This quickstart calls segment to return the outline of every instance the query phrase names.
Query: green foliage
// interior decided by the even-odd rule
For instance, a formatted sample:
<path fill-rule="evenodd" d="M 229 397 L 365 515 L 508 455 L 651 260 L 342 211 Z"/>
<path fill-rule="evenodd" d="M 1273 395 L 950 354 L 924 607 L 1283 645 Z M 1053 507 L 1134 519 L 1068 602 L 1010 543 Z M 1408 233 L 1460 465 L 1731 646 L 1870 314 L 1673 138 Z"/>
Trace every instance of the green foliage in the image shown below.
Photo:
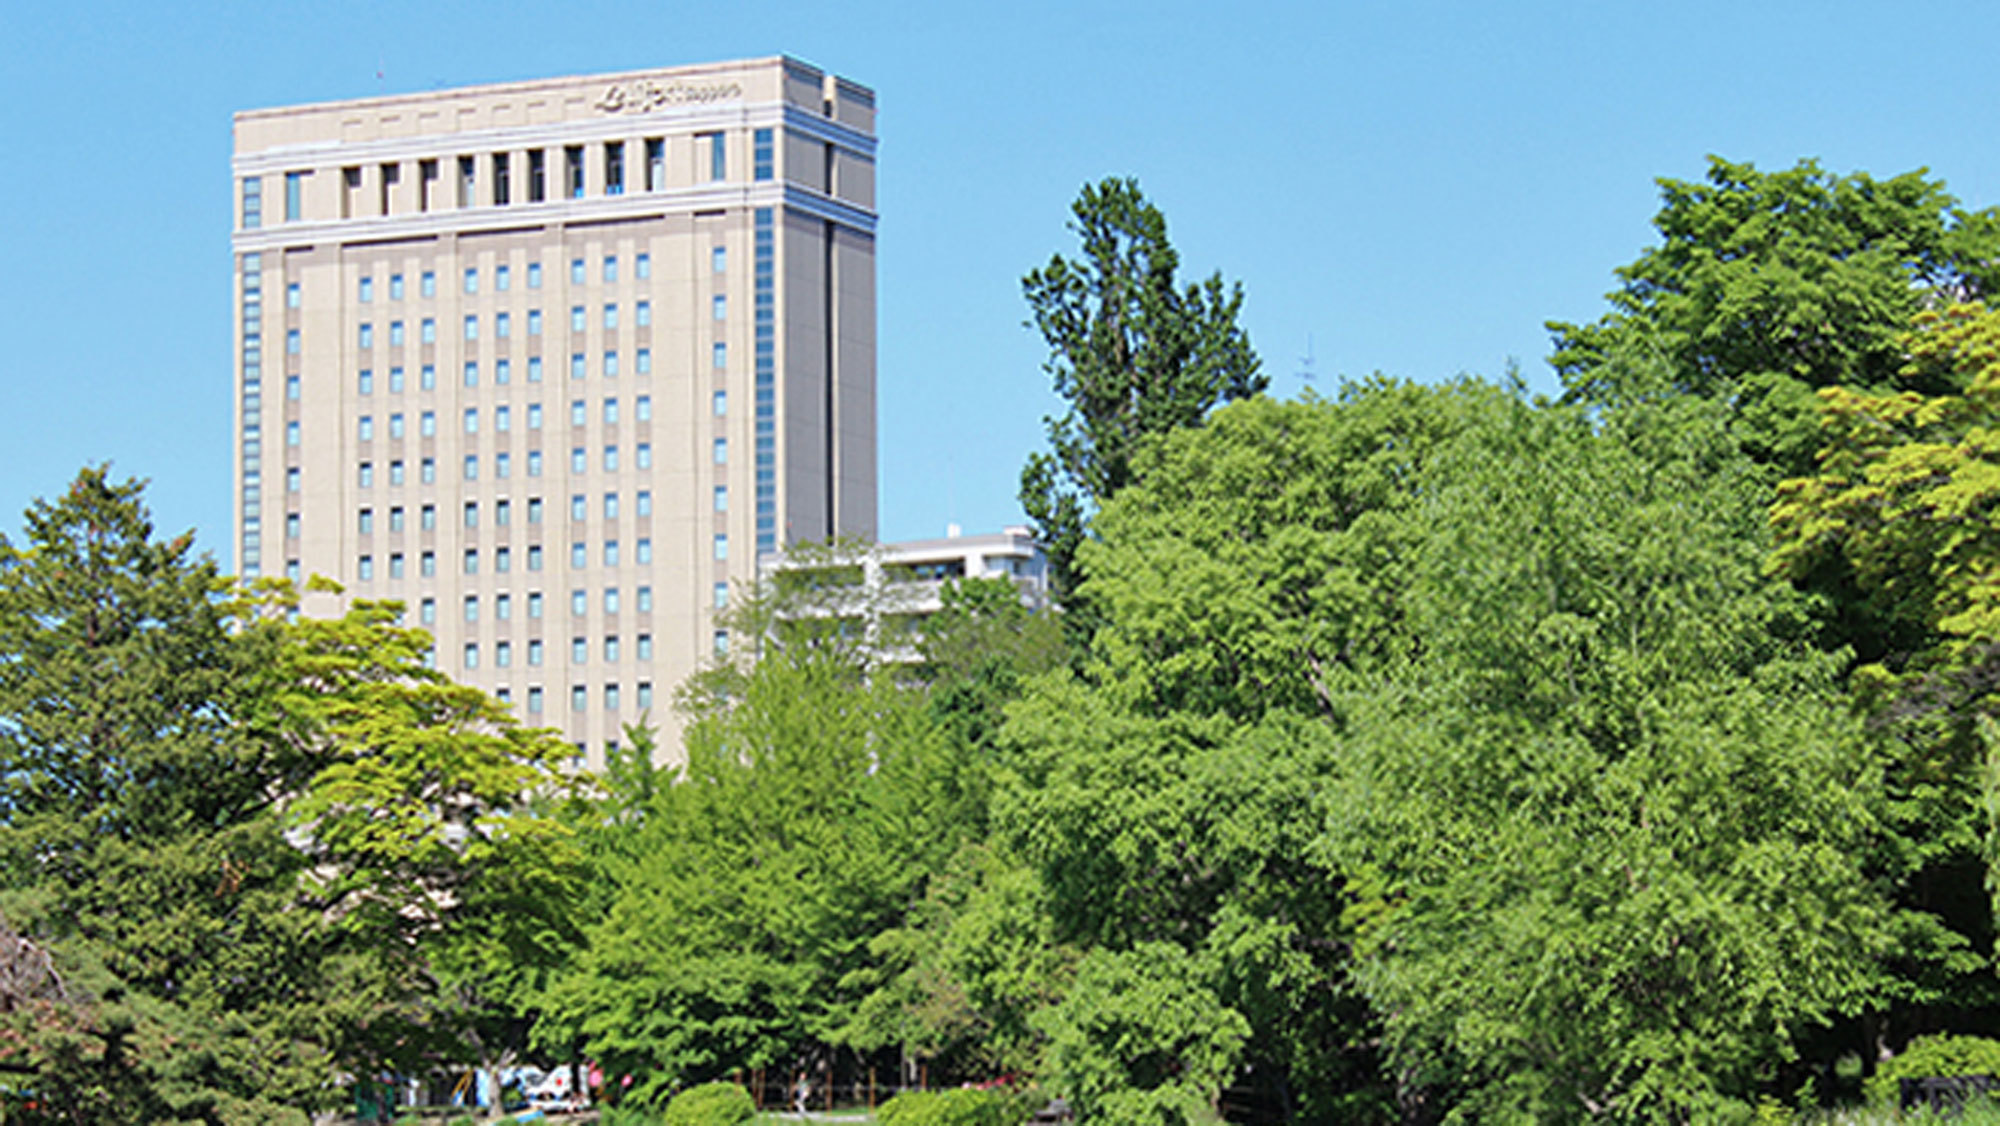
<path fill-rule="evenodd" d="M 1016 1126 L 1022 1120 L 1014 1101 L 998 1091 L 972 1088 L 960 1088 L 939 1092 L 905 1092 L 883 1103 L 874 1115 L 877 1126 Z"/>
<path fill-rule="evenodd" d="M 1095 950 L 1083 959 L 1069 995 L 1044 1017 L 1051 1032 L 1050 1062 L 1053 1080 L 1070 1095 L 1084 1121 L 1169 1126 L 1216 1121 L 1219 1090 L 1233 1074 L 1251 1027 L 1240 1014 L 1229 1008 L 1203 983 L 1206 973 L 1182 948 L 1166 943 L 1144 943 L 1125 951 Z"/>
<path fill-rule="evenodd" d="M 748 1092 L 735 1083 L 716 1081 L 691 1087 L 674 1096 L 667 1106 L 662 1122 L 664 1126 L 734 1126 L 751 1120 L 755 1115 L 754 1101 Z"/>
<path fill-rule="evenodd" d="M 1985 1075 L 2000 1078 L 2000 1041 L 1984 1037 L 1940 1034 L 1921 1037 L 1911 1042 L 1902 1052 L 1881 1064 L 1866 1085 L 1869 1101 L 1876 1105 L 1893 1105 L 1897 1102 L 1900 1080 L 1907 1079 Z"/>
<path fill-rule="evenodd" d="M 1835 386 L 1874 390 L 1889 386 L 1903 362 L 1898 340 L 1914 314 L 1927 305 L 1994 293 L 2000 274 L 2000 212 L 1969 212 L 1921 170 L 1880 181 L 1861 173 L 1836 177 L 1810 160 L 1778 173 L 1711 157 L 1706 183 L 1661 179 L 1662 206 L 1654 221 L 1661 242 L 1618 271 L 1623 286 L 1609 296 L 1613 311 L 1588 326 L 1550 322 L 1556 349 L 1550 360 L 1575 399 L 1599 404 L 1667 390 L 1730 401 L 1744 442 L 1757 457 L 1797 472 L 1805 471 L 1818 444 L 1813 390 Z"/>
<path fill-rule="evenodd" d="M 586 944 L 546 992 L 550 1015 L 535 1028 L 540 1043 L 565 1051 L 574 1039 L 611 1071 L 641 1076 L 630 1094 L 637 1105 L 658 1105 L 677 1083 L 775 1063 L 809 1042 L 831 1040 L 852 1023 L 854 1008 L 877 980 L 869 939 L 895 926 L 962 840 L 960 764 L 938 736 L 922 698 L 881 677 L 870 682 L 836 652 L 790 646 L 770 652 L 743 676 L 735 698 L 698 716 L 687 732 L 687 762 L 676 785 L 657 790 L 651 802 L 616 830 L 623 842 L 599 852 L 601 878 L 612 888 L 606 912 L 585 925 Z"/>
<path fill-rule="evenodd" d="M 1615 411 L 1596 428 L 1574 412 L 1516 404 L 1491 416 L 1434 469 L 1428 513 L 1434 527 L 1409 594 L 1410 628 L 1424 647 L 1351 687 L 1339 785 L 1329 810 L 1336 856 L 1373 892 L 1357 904 L 1363 989 L 1386 1017 L 1393 1057 L 1407 1075 L 1450 1095 L 1460 1121 L 1654 1120 L 1731 1113 L 1796 1034 L 1880 1001 L 1897 925 L 1861 866 L 1881 815 L 1879 777 L 1837 690 L 1834 665 L 1803 646 L 1799 597 L 1760 575 L 1758 474 L 1725 437 L 1719 406 L 1685 399 Z"/>
<path fill-rule="evenodd" d="M 1200 424 L 1214 405 L 1261 393 L 1267 382 L 1247 335 L 1237 322 L 1242 302 L 1241 285 L 1225 286 L 1220 273 L 1182 289 L 1176 277 L 1180 258 L 1168 240 L 1165 216 L 1141 194 L 1136 180 L 1115 178 L 1084 187 L 1072 208 L 1072 228 L 1082 244 L 1077 261 L 1058 255 L 1022 279 L 1033 322 L 1051 348 L 1046 368 L 1069 410 L 1060 418 L 1046 419 L 1051 451 L 1032 455 L 1022 474 L 1021 500 L 1049 557 L 1056 590 L 1064 596 L 1075 590 L 1072 563 L 1091 512 L 1133 480 L 1134 460 L 1147 437 Z"/>

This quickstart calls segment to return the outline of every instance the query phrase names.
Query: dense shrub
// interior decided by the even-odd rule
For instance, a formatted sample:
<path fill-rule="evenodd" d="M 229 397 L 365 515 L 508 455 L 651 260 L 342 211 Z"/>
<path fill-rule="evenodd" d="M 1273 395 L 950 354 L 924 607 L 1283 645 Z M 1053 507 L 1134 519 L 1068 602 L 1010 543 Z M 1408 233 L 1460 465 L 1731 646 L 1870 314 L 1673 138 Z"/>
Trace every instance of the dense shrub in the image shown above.
<path fill-rule="evenodd" d="M 1893 1104 L 1898 1100 L 1899 1084 L 1902 1079 L 1980 1075 L 2000 1076 L 2000 1041 L 1979 1037 L 1940 1034 L 1922 1037 L 1910 1043 L 1902 1053 L 1883 1063 L 1866 1085 L 1869 1101 L 1880 1104 Z"/>
<path fill-rule="evenodd" d="M 1022 1116 L 1010 1109 L 1010 1100 L 995 1091 L 969 1088 L 937 1092 L 905 1092 L 885 1102 L 876 1113 L 878 1126 L 1016 1126 Z"/>
<path fill-rule="evenodd" d="M 663 1119 L 664 1126 L 734 1126 L 751 1120 L 756 1113 L 751 1095 L 743 1088 L 732 1082 L 718 1081 L 692 1087 L 675 1096 L 669 1104 Z"/>

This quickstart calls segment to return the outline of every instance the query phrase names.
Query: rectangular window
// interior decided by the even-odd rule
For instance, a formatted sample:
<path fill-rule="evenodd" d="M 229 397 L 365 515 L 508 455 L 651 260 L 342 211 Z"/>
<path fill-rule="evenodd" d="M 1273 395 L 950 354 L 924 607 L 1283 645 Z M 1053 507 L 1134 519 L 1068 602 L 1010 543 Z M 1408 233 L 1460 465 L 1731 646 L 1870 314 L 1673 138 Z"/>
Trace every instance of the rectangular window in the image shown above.
<path fill-rule="evenodd" d="M 571 454 L 571 473 L 576 474 L 582 474 L 587 472 L 587 455 L 586 450 L 580 447 L 573 447 Z"/>
<path fill-rule="evenodd" d="M 357 439 L 364 442 L 373 440 L 374 435 L 373 417 L 369 415 L 358 416 Z"/>
<path fill-rule="evenodd" d="M 620 592 L 618 587 L 606 587 L 603 592 L 603 604 L 606 614 L 611 615 L 618 614 L 620 607 Z"/>
<path fill-rule="evenodd" d="M 581 617 L 587 615 L 587 592 L 583 590 L 573 590 L 571 599 L 572 609 L 572 616 Z"/>
<path fill-rule="evenodd" d="M 726 513 L 728 509 L 728 494 L 727 487 L 723 485 L 715 485 L 713 491 L 713 511 L 717 513 Z"/>
<path fill-rule="evenodd" d="M 727 300 L 725 295 L 717 294 L 712 297 L 712 320 L 719 322 L 725 321 L 727 314 Z"/>
<path fill-rule="evenodd" d="M 543 202 L 547 198 L 546 187 L 546 168 L 545 151 L 540 149 L 528 151 L 528 180 L 527 189 L 529 202 Z"/>
<path fill-rule="evenodd" d="M 649 710 L 653 703 L 653 687 L 651 682 L 645 681 L 637 684 L 636 701 L 637 707 L 643 711 Z"/>
<path fill-rule="evenodd" d="M 570 521 L 575 522 L 584 522 L 587 518 L 587 504 L 586 497 L 582 494 L 573 494 L 570 499 Z"/>
<path fill-rule="evenodd" d="M 507 499 L 499 499 L 495 505 L 495 526 L 504 527 L 509 525 L 511 521 L 511 501 Z"/>
<path fill-rule="evenodd" d="M 358 467 L 358 485 L 362 488 L 371 488 L 374 483 L 374 468 L 372 462 L 361 462 Z"/>
<path fill-rule="evenodd" d="M 405 294 L 404 281 L 404 276 L 399 273 L 390 275 L 389 288 L 389 296 L 391 300 L 398 301 L 402 300 Z"/>
<path fill-rule="evenodd" d="M 501 546 L 495 549 L 495 571 L 502 574 L 509 573 L 511 569 L 511 548 L 507 546 Z"/>
<path fill-rule="evenodd" d="M 726 534 L 718 533 L 713 537 L 713 557 L 715 561 L 726 561 L 728 557 L 728 540 Z"/>
<path fill-rule="evenodd" d="M 479 291 L 478 272 L 477 267 L 464 269 L 463 280 L 463 292 L 468 295 L 476 295 Z"/>
<path fill-rule="evenodd" d="M 712 605 L 715 610 L 721 610 L 727 607 L 729 599 L 729 588 L 727 582 L 717 582 L 713 584 L 712 597 Z"/>
<path fill-rule="evenodd" d="M 405 577 L 405 555 L 397 551 L 389 556 L 389 578 L 394 579 L 401 579 Z"/>
<path fill-rule="evenodd" d="M 542 714 L 544 709 L 543 690 L 539 685 L 528 688 L 527 699 L 527 709 L 530 714 Z M 540 663 L 531 659 L 530 664 L 536 664 Z"/>
<path fill-rule="evenodd" d="M 404 368 L 400 366 L 392 366 L 390 370 L 389 383 L 389 389 L 391 393 L 402 393 L 405 389 L 405 377 Z"/>
<path fill-rule="evenodd" d="M 605 378 L 615 378 L 619 373 L 619 362 L 618 353 L 614 351 L 608 351 L 603 354 L 602 363 L 602 373 Z"/>
<path fill-rule="evenodd" d="M 439 166 L 436 159 L 419 160 L 419 210 L 427 212 L 432 209 L 439 179 Z"/>
<path fill-rule="evenodd" d="M 508 385 L 511 381 L 511 360 L 502 358 L 495 361 L 494 369 L 496 385 Z"/>
<path fill-rule="evenodd" d="M 468 623 L 475 623 L 479 620 L 478 599 L 476 595 L 466 595 L 463 600 L 463 620 Z"/>
<path fill-rule="evenodd" d="M 712 248 L 711 256 L 712 272 L 717 273 L 725 273 L 727 266 L 726 246 L 717 245 Z"/>
<path fill-rule="evenodd" d="M 570 374 L 571 379 L 582 379 L 586 377 L 585 357 L 583 353 L 574 353 L 571 355 Z"/>
<path fill-rule="evenodd" d="M 512 661 L 512 652 L 511 643 L 503 640 L 496 643 L 494 654 L 494 663 L 496 667 L 501 668 L 511 667 Z"/>
<path fill-rule="evenodd" d="M 285 439 L 287 447 L 296 447 L 301 445 L 302 435 L 302 424 L 294 419 L 285 424 Z"/>
<path fill-rule="evenodd" d="M 587 567 L 587 545 L 583 543 L 572 543 L 570 565 L 574 569 L 582 569 Z"/>
<path fill-rule="evenodd" d="M 385 216 L 391 214 L 391 209 L 393 189 L 400 179 L 400 163 L 385 163 L 379 166 L 379 188 L 378 213 Z"/>
<path fill-rule="evenodd" d="M 588 645 L 585 638 L 572 638 L 572 649 L 571 664 L 578 666 L 586 665 L 588 660 Z"/>
<path fill-rule="evenodd" d="M 528 358 L 528 381 L 532 383 L 542 383 L 543 371 L 542 358 L 538 356 Z"/>
<path fill-rule="evenodd" d="M 360 581 L 372 581 L 374 574 L 373 556 L 364 554 L 358 558 L 358 577 Z"/>
<path fill-rule="evenodd" d="M 262 202 L 261 197 L 261 177 L 245 177 L 242 182 L 242 226 L 246 229 L 261 229 Z"/>
<path fill-rule="evenodd" d="M 463 574 L 468 575 L 475 575 L 479 573 L 478 556 L 478 549 L 465 549 L 463 556 Z"/>
<path fill-rule="evenodd" d="M 463 504 L 463 527 L 475 530 L 478 526 L 478 503 L 469 501 Z"/>
<path fill-rule="evenodd" d="M 649 661 L 653 658 L 652 636 L 648 634 L 641 634 L 636 638 L 635 653 L 636 658 L 640 661 Z"/>
<path fill-rule="evenodd" d="M 719 466 L 727 464 L 727 438 L 718 437 L 713 440 L 712 453 L 712 463 Z"/>
<path fill-rule="evenodd" d="M 614 664 L 620 659 L 620 644 L 618 636 L 613 635 L 603 638 L 603 651 L 605 663 Z"/>
<path fill-rule="evenodd" d="M 358 511 L 357 526 L 358 533 L 362 535 L 369 535 L 373 533 L 374 527 L 374 514 L 373 509 L 364 507 Z"/>
<path fill-rule="evenodd" d="M 643 537 L 636 540 L 635 551 L 636 562 L 641 565 L 649 565 L 653 562 L 652 553 L 652 542 L 650 538 Z"/>
<path fill-rule="evenodd" d="M 606 492 L 602 498 L 602 510 L 605 520 L 616 520 L 619 514 L 619 494 L 615 492 Z"/>
<path fill-rule="evenodd" d="M 638 348 L 635 355 L 635 370 L 640 374 L 648 374 L 651 370 L 651 353 L 649 348 Z"/>
<path fill-rule="evenodd" d="M 464 319 L 464 339 L 468 341 L 475 341 L 479 338 L 478 323 L 478 315 L 467 315 Z"/>
<path fill-rule="evenodd" d="M 527 663 L 532 667 L 541 667 L 544 663 L 544 643 L 539 639 L 531 639 L 527 646 Z"/>
<path fill-rule="evenodd" d="M 511 408 L 505 405 L 494 408 L 494 427 L 497 432 L 505 433 L 511 430 Z"/>
<path fill-rule="evenodd" d="M 402 533 L 405 529 L 405 509 L 401 506 L 394 506 L 390 509 L 389 520 L 389 530 L 394 533 Z"/>
<path fill-rule="evenodd" d="M 640 469 L 650 469 L 652 466 L 651 443 L 641 442 L 635 446 L 635 459 L 636 467 Z"/>
<path fill-rule="evenodd" d="M 435 364 L 425 364 L 420 366 L 420 390 L 435 390 L 436 384 L 436 377 Z"/>
<path fill-rule="evenodd" d="M 650 301 L 641 300 L 635 304 L 635 325 L 642 327 L 650 326 L 651 320 Z"/>
<path fill-rule="evenodd" d="M 540 336 L 542 332 L 542 316 L 539 309 L 530 309 L 527 315 L 527 327 L 528 335 L 532 337 Z"/>
<path fill-rule="evenodd" d="M 458 160 L 458 176 L 457 207 L 468 208 L 474 205 L 476 190 L 476 159 L 470 156 L 460 156 Z"/>
<path fill-rule="evenodd" d="M 716 630 L 712 637 L 712 648 L 714 656 L 722 658 L 727 656 L 729 648 L 729 641 L 727 632 L 722 630 Z"/>
<path fill-rule="evenodd" d="M 478 647 L 477 643 L 465 643 L 463 653 L 464 668 L 468 670 L 476 670 L 479 666 Z"/>
<path fill-rule="evenodd" d="M 359 372 L 357 382 L 358 394 L 366 396 L 372 394 L 373 386 L 373 374 L 371 369 L 363 369 Z"/>
<path fill-rule="evenodd" d="M 289 223 L 302 219 L 302 189 L 306 172 L 288 172 L 285 176 L 285 218 Z"/>
<path fill-rule="evenodd" d="M 426 344 L 433 344 L 436 339 L 436 328 L 435 319 L 426 317 L 420 321 L 420 342 Z"/>
<path fill-rule="evenodd" d="M 359 327 L 358 340 L 358 347 L 365 350 L 372 348 L 373 340 L 373 331 L 372 324 L 368 322 L 362 322 Z"/>
<path fill-rule="evenodd" d="M 623 193 L 624 183 L 624 143 L 615 141 L 606 143 L 604 147 L 604 167 L 605 189 L 607 195 L 619 195 Z"/>
<path fill-rule="evenodd" d="M 466 408 L 463 413 L 463 432 L 467 434 L 477 434 L 479 430 L 479 413 L 477 408 Z"/>
<path fill-rule="evenodd" d="M 605 329 L 615 329 L 618 325 L 618 306 L 614 304 L 605 304 L 602 310 L 602 324 Z"/>
<path fill-rule="evenodd" d="M 527 520 L 530 525 L 540 525 L 543 521 L 543 500 L 539 497 L 530 497 L 527 504 Z"/>
<path fill-rule="evenodd" d="M 462 381 L 464 386 L 468 388 L 477 388 L 479 381 L 479 364 L 475 361 L 467 361 L 463 366 Z"/>
<path fill-rule="evenodd" d="M 635 513 L 641 517 L 649 517 L 652 513 L 652 499 L 650 490 L 638 490 L 635 496 Z"/>
<path fill-rule="evenodd" d="M 606 684 L 604 688 L 604 709 L 609 712 L 615 712 L 619 710 L 620 705 L 618 684 Z"/>
<path fill-rule="evenodd" d="M 405 343 L 405 333 L 404 322 L 400 320 L 390 322 L 389 342 L 392 347 L 402 347 Z"/>
<path fill-rule="evenodd" d="M 359 279 L 358 284 L 357 300 L 361 303 L 367 303 L 372 302 L 373 292 L 373 280 L 371 276 L 364 276 Z"/>
<path fill-rule="evenodd" d="M 508 339 L 511 335 L 511 317 L 509 313 L 501 312 L 495 316 L 495 336 L 499 339 Z"/>
<path fill-rule="evenodd" d="M 638 395 L 635 400 L 635 420 L 640 421 L 650 421 L 651 417 L 650 395 Z"/>
<path fill-rule="evenodd" d="M 478 455 L 465 455 L 463 463 L 463 481 L 478 481 Z"/>
<path fill-rule="evenodd" d="M 511 269 L 509 265 L 501 264 L 495 268 L 495 290 L 501 292 L 508 292 L 511 287 Z"/>
<path fill-rule="evenodd" d="M 725 417 L 727 413 L 727 393 L 723 390 L 716 390 L 712 396 L 712 413 L 714 417 Z"/>
<path fill-rule="evenodd" d="M 389 482 L 391 486 L 402 486 L 405 482 L 405 464 L 401 459 L 391 460 L 389 467 Z"/>
<path fill-rule="evenodd" d="M 770 181 L 774 175 L 774 157 L 773 130 L 769 128 L 763 128 L 753 131 L 753 178 L 757 181 Z"/>
<path fill-rule="evenodd" d="M 637 611 L 643 613 L 650 613 L 653 608 L 652 588 L 648 586 L 639 586 L 636 591 L 635 603 Z"/>
<path fill-rule="evenodd" d="M 527 284 L 529 289 L 534 290 L 540 289 L 542 285 L 542 268 L 540 262 L 530 262 L 527 267 Z"/>
<path fill-rule="evenodd" d="M 583 333 L 586 328 L 586 312 L 584 306 L 578 305 L 571 308 L 571 332 L 576 333 Z"/>
<path fill-rule="evenodd" d="M 530 450 L 527 454 L 527 475 L 531 478 L 538 478 L 542 476 L 543 466 L 543 454 L 541 450 Z"/>
<path fill-rule="evenodd" d="M 509 156 L 505 153 L 495 153 L 491 158 L 494 204 L 504 206 L 510 203 Z"/>
<path fill-rule="evenodd" d="M 301 377 L 297 375 L 289 375 L 286 379 L 286 398 L 291 401 L 299 401 L 302 393 Z"/>
<path fill-rule="evenodd" d="M 420 510 L 420 528 L 425 531 L 433 531 L 436 527 L 436 509 L 434 504 L 424 504 Z"/>
<path fill-rule="evenodd" d="M 422 624 L 429 625 L 434 624 L 436 620 L 436 606 L 434 598 L 426 597 L 420 601 L 419 619 Z"/>
<path fill-rule="evenodd" d="M 606 255 L 602 263 L 602 280 L 608 283 L 617 282 L 619 273 L 618 258 L 614 255 Z"/>
<path fill-rule="evenodd" d="M 540 403 L 528 404 L 527 411 L 527 429 L 532 430 L 540 430 L 542 426 L 542 408 Z"/>
<path fill-rule="evenodd" d="M 646 172 L 645 190 L 651 193 L 665 189 L 665 147 L 663 138 L 649 138 L 645 140 Z"/>
<path fill-rule="evenodd" d="M 565 175 L 566 193 L 569 198 L 578 199 L 583 198 L 585 186 L 583 146 L 565 146 Z"/>
<path fill-rule="evenodd" d="M 571 708 L 573 712 L 581 713 L 587 711 L 587 690 L 585 686 L 578 685 L 573 687 L 572 694 Z"/>
<path fill-rule="evenodd" d="M 419 432 L 422 437 L 433 437 L 436 432 L 436 416 L 434 411 L 427 410 L 420 413 L 419 420 Z"/>
<path fill-rule="evenodd" d="M 639 279 L 644 280 L 651 278 L 650 259 L 650 253 L 639 253 L 635 259 L 635 276 Z"/>
<path fill-rule="evenodd" d="M 496 620 L 505 621 L 511 619 L 512 596 L 507 592 L 496 595 L 494 611 Z"/>
<path fill-rule="evenodd" d="M 424 298 L 431 298 L 435 296 L 436 288 L 436 280 L 434 271 L 424 271 L 420 277 L 420 296 Z"/>
<path fill-rule="evenodd" d="M 700 135 L 699 139 L 705 141 L 709 150 L 709 181 L 724 181 L 727 177 L 727 167 L 725 141 L 725 134 L 719 131 Z"/>
<path fill-rule="evenodd" d="M 544 555 L 542 545 L 529 545 L 527 549 L 527 569 L 531 572 L 540 572 L 543 568 Z M 531 606 L 536 605 L 531 598 Z"/>
<path fill-rule="evenodd" d="M 425 550 L 420 555 L 419 567 L 421 577 L 433 577 L 436 572 L 436 564 L 435 551 Z"/>
<path fill-rule="evenodd" d="M 287 307 L 296 309 L 301 307 L 302 297 L 300 284 L 295 281 L 286 285 L 286 295 Z"/>
<path fill-rule="evenodd" d="M 602 455 L 602 463 L 605 471 L 617 471 L 619 461 L 618 448 L 614 445 L 608 445 L 603 448 Z"/>
<path fill-rule="evenodd" d="M 620 546 L 618 540 L 605 540 L 602 546 L 603 565 L 607 567 L 617 567 L 620 562 Z"/>
<path fill-rule="evenodd" d="M 389 415 L 389 438 L 394 439 L 402 439 L 405 435 L 405 415 L 399 411 Z"/>
<path fill-rule="evenodd" d="M 616 424 L 619 420 L 619 404 L 616 397 L 608 397 L 603 400 L 602 407 L 602 419 L 607 424 Z"/>
<path fill-rule="evenodd" d="M 543 615 L 543 595 L 538 591 L 528 593 L 527 602 L 528 618 L 533 619 L 541 619 Z"/>

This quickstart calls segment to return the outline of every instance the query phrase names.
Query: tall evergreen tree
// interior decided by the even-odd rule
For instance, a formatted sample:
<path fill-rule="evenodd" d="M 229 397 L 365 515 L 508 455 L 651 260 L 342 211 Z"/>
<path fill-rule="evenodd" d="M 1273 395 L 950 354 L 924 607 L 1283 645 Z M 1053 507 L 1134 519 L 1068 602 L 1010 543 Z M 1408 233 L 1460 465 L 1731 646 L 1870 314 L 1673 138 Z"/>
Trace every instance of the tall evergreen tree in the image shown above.
<path fill-rule="evenodd" d="M 1057 595 L 1077 611 L 1074 557 L 1092 513 L 1133 479 L 1133 458 L 1148 435 L 1200 424 L 1213 406 L 1260 393 L 1267 383 L 1246 332 L 1236 323 L 1243 299 L 1241 283 L 1226 285 L 1219 272 L 1184 289 L 1176 278 L 1180 258 L 1168 239 L 1165 216 L 1142 195 L 1136 180 L 1111 178 L 1084 188 L 1073 206 L 1071 228 L 1081 240 L 1081 258 L 1057 256 L 1022 280 L 1033 323 L 1051 348 L 1045 367 L 1069 408 L 1062 417 L 1045 419 L 1051 450 L 1031 455 L 1022 475 L 1021 500 L 1050 559 Z"/>

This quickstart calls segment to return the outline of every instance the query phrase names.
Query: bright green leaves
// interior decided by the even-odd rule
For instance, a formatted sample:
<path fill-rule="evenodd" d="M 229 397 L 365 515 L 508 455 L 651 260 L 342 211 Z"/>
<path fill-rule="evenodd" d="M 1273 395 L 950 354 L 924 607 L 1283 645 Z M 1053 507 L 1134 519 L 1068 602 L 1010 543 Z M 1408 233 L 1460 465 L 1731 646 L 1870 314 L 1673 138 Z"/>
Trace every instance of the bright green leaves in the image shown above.
<path fill-rule="evenodd" d="M 1550 322 L 1556 348 L 1551 360 L 1575 399 L 1596 403 L 1621 401 L 1665 387 L 1733 403 L 1746 447 L 1761 460 L 1803 472 L 1818 445 L 1812 390 L 1835 386 L 1876 389 L 1890 385 L 1903 362 L 1899 340 L 1913 315 L 1930 302 L 1990 293 L 2000 281 L 2000 213 L 1963 211 L 1942 186 L 1919 171 L 1880 181 L 1863 174 L 1835 177 L 1809 161 L 1775 174 L 1712 157 L 1707 182 L 1661 181 L 1660 243 L 1618 272 L 1623 286 L 1609 296 L 1614 310 L 1591 325 Z M 1635 379 L 1631 361 L 1639 357 L 1666 367 L 1663 386 Z"/>
<path fill-rule="evenodd" d="M 1225 286 L 1220 274 L 1182 288 L 1176 277 L 1180 259 L 1168 239 L 1164 214 L 1146 200 L 1133 179 L 1111 179 L 1084 187 L 1071 212 L 1082 255 L 1075 261 L 1057 255 L 1022 280 L 1033 323 L 1050 347 L 1048 370 L 1057 394 L 1069 404 L 1064 416 L 1046 420 L 1051 452 L 1032 455 L 1023 472 L 1021 499 L 1049 556 L 1059 596 L 1074 591 L 1071 564 L 1091 513 L 1135 478 L 1134 462 L 1148 437 L 1200 424 L 1214 405 L 1257 395 L 1267 384 L 1246 333 L 1237 323 L 1243 297 L 1240 285 Z"/>

